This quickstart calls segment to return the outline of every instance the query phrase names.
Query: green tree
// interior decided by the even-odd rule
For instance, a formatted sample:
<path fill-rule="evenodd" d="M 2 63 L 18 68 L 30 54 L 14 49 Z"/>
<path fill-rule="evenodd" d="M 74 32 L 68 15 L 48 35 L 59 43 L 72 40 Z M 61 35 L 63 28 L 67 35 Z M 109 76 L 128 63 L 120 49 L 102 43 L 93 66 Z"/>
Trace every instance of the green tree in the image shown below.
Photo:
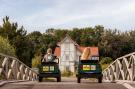
<path fill-rule="evenodd" d="M 18 58 L 19 59 L 23 62 L 29 66 L 31 66 L 31 60 L 34 55 L 30 54 L 33 52 L 31 52 L 32 50 L 31 46 L 32 46 L 31 42 L 26 38 L 26 33 L 28 33 L 24 30 L 23 26 L 19 28 L 18 29 L 18 25 L 19 24 L 10 22 L 9 17 L 7 16 L 3 19 L 3 23 L 1 27 L 0 25 L 0 35 L 5 38 L 7 38 L 10 42 L 11 45 L 16 49 L 15 51 L 16 55 Z"/>
<path fill-rule="evenodd" d="M 9 40 L 0 36 L 0 53 L 6 54 L 11 56 L 15 56 L 15 51 L 14 47 L 10 45 Z"/>
<path fill-rule="evenodd" d="M 23 26 L 19 28 L 18 29 L 18 24 L 16 23 L 11 23 L 8 16 L 7 15 L 4 19 L 3 17 L 3 24 L 0 28 L 0 35 L 3 37 L 8 38 L 11 44 L 13 45 L 16 37 L 19 36 L 25 36 L 26 35 L 26 31 L 24 30 Z"/>
<path fill-rule="evenodd" d="M 50 34 L 43 34 L 40 40 L 41 40 L 42 47 L 41 48 L 42 54 L 45 54 L 48 48 L 51 48 L 54 52 L 54 50 L 57 45 L 57 41 L 58 43 L 56 36 L 54 36 Z"/>
<path fill-rule="evenodd" d="M 81 42 L 81 41 L 80 37 L 81 39 L 82 29 L 77 28 L 73 28 L 73 30 L 68 31 L 68 33 L 71 37 L 71 38 L 77 42 L 79 45 Z"/>
<path fill-rule="evenodd" d="M 42 43 L 41 41 L 42 35 L 39 31 L 35 31 L 33 32 L 32 32 L 27 35 L 27 39 L 29 39 L 29 40 L 32 44 L 33 49 L 33 53 L 36 54 L 38 52 L 40 52 L 40 49 L 42 46 L 41 42 Z"/>
<path fill-rule="evenodd" d="M 62 29 L 56 29 L 54 33 L 55 36 L 58 42 L 62 40 L 66 35 L 68 32 L 68 30 Z"/>

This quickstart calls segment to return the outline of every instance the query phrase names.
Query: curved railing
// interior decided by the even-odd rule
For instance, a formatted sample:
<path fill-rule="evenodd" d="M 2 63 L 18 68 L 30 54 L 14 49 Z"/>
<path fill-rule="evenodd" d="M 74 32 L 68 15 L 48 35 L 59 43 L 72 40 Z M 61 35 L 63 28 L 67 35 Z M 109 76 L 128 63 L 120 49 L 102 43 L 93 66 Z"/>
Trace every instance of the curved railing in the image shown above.
<path fill-rule="evenodd" d="M 112 81 L 121 80 L 125 80 L 134 81 L 135 79 L 135 52 L 134 52 L 132 53 L 131 53 L 122 57 L 118 58 L 106 68 L 103 72 L 103 79 Z"/>
<path fill-rule="evenodd" d="M 0 53 L 0 77 L 1 79 L 12 80 L 36 80 L 37 79 L 37 75 L 38 73 L 34 71 L 29 67 L 16 58 L 11 56 L 10 56 Z"/>

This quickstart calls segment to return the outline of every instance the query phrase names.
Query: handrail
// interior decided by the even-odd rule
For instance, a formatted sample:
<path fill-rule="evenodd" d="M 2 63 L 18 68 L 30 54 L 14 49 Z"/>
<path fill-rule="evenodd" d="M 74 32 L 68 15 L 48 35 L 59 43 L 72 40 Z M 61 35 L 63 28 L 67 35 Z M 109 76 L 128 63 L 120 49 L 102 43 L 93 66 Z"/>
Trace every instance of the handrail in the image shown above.
<path fill-rule="evenodd" d="M 107 67 L 103 72 L 103 79 L 106 80 L 112 81 L 121 80 L 125 80 L 134 81 L 135 79 L 135 52 L 128 54 L 119 58 L 118 58 Z"/>
<path fill-rule="evenodd" d="M 12 80 L 10 79 L 15 80 L 36 80 L 37 78 L 38 73 L 37 72 L 33 70 L 25 64 L 15 57 L 14 57 L 7 55 L 6 55 L 2 53 L 0 53 L 0 77 L 2 77 L 2 79 L 10 80 L 8 79 Z"/>

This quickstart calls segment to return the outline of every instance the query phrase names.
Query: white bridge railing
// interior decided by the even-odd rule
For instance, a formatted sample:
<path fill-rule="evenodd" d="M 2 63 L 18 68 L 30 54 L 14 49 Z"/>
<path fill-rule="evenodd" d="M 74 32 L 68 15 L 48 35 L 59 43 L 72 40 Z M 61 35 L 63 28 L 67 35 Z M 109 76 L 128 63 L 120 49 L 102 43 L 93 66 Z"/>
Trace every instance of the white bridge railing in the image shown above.
<path fill-rule="evenodd" d="M 4 79 L 9 80 L 33 80 L 37 79 L 37 75 L 38 73 L 34 71 L 19 60 L 17 58 L 13 57 L 3 54 L 0 53 L 0 79 L 2 79 L 6 80 Z"/>
<path fill-rule="evenodd" d="M 103 72 L 103 79 L 106 80 L 114 81 L 119 80 L 125 80 L 134 81 L 135 79 L 135 52 L 133 53 L 131 53 L 122 57 L 118 58 L 106 68 Z"/>

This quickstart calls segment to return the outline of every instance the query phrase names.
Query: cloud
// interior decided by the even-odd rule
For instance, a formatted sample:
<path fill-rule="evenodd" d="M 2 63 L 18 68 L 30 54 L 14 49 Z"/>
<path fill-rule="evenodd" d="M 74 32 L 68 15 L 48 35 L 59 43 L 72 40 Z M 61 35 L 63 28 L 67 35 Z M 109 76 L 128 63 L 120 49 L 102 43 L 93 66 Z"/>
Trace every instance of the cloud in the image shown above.
<path fill-rule="evenodd" d="M 5 13 L 2 15 L 8 14 L 12 16 L 12 18 L 18 22 L 23 25 L 31 31 L 35 28 L 36 29 L 38 28 L 39 30 L 44 31 L 43 29 L 54 27 L 57 28 L 62 28 L 60 27 L 66 28 L 79 27 L 92 26 L 100 24 L 105 26 L 108 27 L 122 29 L 127 30 L 125 29 L 130 29 L 134 28 L 135 24 L 135 21 L 133 21 L 135 12 L 135 1 L 133 0 L 88 0 L 43 0 L 35 1 L 37 0 L 28 0 L 26 4 L 23 0 L 13 0 L 12 3 L 8 2 L 9 3 L 5 2 L 4 6 L 1 6 L 0 4 L 0 11 L 3 7 L 7 7 L 6 6 L 11 9 L 6 9 L 2 12 Z M 16 2 L 17 2 L 17 4 L 13 3 Z M 13 12 L 14 13 L 9 13 L 9 12 Z M 1 10 L 0 13 L 2 13 Z"/>

